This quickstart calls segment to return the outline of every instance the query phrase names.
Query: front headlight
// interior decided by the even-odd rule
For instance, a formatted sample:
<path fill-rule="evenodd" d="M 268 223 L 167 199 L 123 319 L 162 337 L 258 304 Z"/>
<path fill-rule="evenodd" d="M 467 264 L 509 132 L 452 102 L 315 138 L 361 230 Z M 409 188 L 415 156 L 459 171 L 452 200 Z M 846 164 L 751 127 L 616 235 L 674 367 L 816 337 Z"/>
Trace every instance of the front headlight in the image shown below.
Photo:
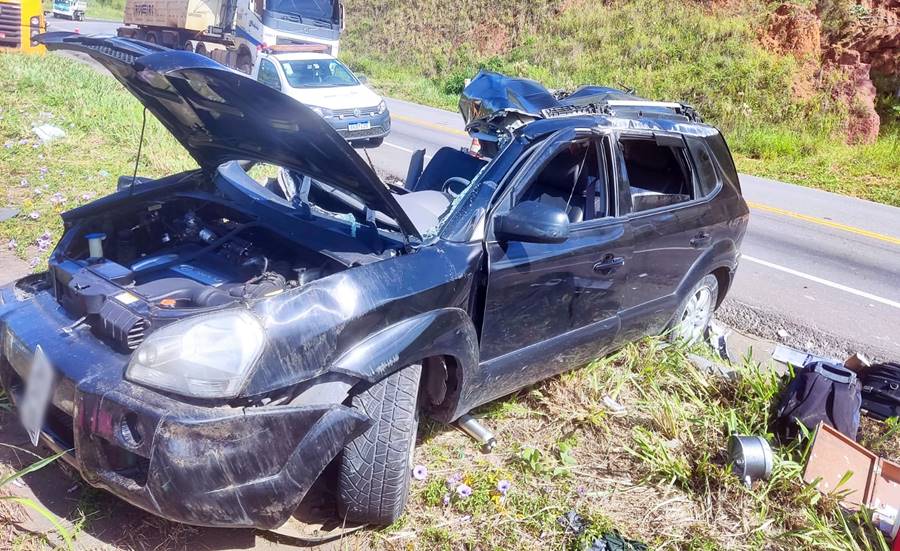
<path fill-rule="evenodd" d="M 316 106 L 308 105 L 309 108 L 320 116 L 324 118 L 328 118 L 333 116 L 333 112 L 329 109 L 321 107 Z"/>
<path fill-rule="evenodd" d="M 151 333 L 133 354 L 126 372 L 126 378 L 131 381 L 182 395 L 199 398 L 233 398 L 238 394 L 251 368 L 258 358 L 264 345 L 265 333 L 263 327 L 255 317 L 245 310 L 234 310 L 178 321 Z"/>
<path fill-rule="evenodd" d="M 377 114 L 381 114 L 383 113 L 387 110 L 387 106 L 385 101 L 383 100 L 378 104 L 377 109 Z"/>

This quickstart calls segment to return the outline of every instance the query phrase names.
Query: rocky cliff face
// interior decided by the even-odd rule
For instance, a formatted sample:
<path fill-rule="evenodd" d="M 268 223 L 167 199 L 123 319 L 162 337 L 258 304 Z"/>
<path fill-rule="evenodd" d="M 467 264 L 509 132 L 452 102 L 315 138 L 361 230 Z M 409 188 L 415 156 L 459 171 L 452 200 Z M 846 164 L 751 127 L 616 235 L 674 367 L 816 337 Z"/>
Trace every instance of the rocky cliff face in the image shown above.
<path fill-rule="evenodd" d="M 825 91 L 838 103 L 846 106 L 848 117 L 845 127 L 846 140 L 851 143 L 874 143 L 880 128 L 880 119 L 875 109 L 876 89 L 872 81 L 873 73 L 888 77 L 887 82 L 897 82 L 900 77 L 900 0 L 861 0 L 861 4 L 841 4 L 832 0 L 820 0 L 814 9 L 792 4 L 782 4 L 769 16 L 760 37 L 761 43 L 769 49 L 784 54 L 793 55 L 799 62 L 801 69 L 794 84 L 793 94 L 804 98 L 818 91 Z"/>

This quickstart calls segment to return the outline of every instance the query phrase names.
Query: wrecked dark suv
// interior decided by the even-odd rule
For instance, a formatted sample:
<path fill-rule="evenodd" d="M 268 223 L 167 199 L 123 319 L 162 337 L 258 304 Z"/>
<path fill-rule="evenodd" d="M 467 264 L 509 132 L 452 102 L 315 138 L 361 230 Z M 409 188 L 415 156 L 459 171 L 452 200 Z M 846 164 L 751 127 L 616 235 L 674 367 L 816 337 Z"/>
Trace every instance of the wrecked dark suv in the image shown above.
<path fill-rule="evenodd" d="M 749 213 L 722 135 L 684 106 L 604 96 L 600 88 L 561 99 L 534 83 L 483 72 L 466 91 L 463 108 L 471 130 L 497 147 L 492 159 L 480 159 L 446 148 L 422 170 L 411 170 L 406 188 L 386 185 L 317 114 L 284 95 L 198 55 L 121 38 L 94 38 L 54 32 L 41 38 L 50 48 L 84 51 L 106 66 L 189 151 L 201 168 L 155 180 L 127 179 L 117 192 L 63 214 L 66 231 L 50 257 L 48 272 L 21 279 L 0 292 L 0 375 L 33 438 L 62 451 L 88 482 L 162 517 L 197 525 L 272 528 L 284 523 L 328 464 L 335 463 L 338 512 L 353 522 L 389 523 L 399 516 L 405 504 L 419 411 L 449 424 L 477 406 L 602 355 L 633 339 L 670 330 L 688 339 L 698 338 L 732 282 Z M 497 97 L 515 98 L 517 89 L 531 100 L 504 104 Z"/>

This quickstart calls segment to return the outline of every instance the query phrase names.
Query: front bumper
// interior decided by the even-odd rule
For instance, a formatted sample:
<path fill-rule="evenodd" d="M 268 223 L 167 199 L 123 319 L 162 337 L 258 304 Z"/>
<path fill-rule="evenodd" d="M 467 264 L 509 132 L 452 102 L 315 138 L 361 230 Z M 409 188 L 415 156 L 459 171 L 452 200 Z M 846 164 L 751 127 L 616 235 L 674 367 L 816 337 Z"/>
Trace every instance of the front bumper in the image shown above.
<path fill-rule="evenodd" d="M 234 408 L 193 405 L 128 382 L 122 378 L 128 357 L 105 346 L 84 326 L 61 331 L 74 323 L 46 290 L 24 301 L 16 298 L 12 286 L 0 290 L 0 380 L 14 402 L 21 396 L 35 346 L 40 345 L 56 370 L 57 380 L 41 437 L 54 450 L 70 450 L 63 458 L 79 470 L 85 480 L 143 509 L 170 520 L 204 526 L 273 528 L 285 523 L 320 473 L 345 444 L 369 427 L 368 418 L 340 404 L 299 407 L 287 406 Z"/>
<path fill-rule="evenodd" d="M 329 117 L 324 120 L 329 124 L 347 141 L 351 141 L 380 138 L 386 137 L 390 132 L 391 126 L 391 120 L 389 110 L 385 110 L 383 113 L 376 115 L 363 115 L 359 117 L 349 117 L 345 118 L 335 117 Z M 350 124 L 364 123 L 369 122 L 371 128 L 364 130 L 350 130 Z"/>

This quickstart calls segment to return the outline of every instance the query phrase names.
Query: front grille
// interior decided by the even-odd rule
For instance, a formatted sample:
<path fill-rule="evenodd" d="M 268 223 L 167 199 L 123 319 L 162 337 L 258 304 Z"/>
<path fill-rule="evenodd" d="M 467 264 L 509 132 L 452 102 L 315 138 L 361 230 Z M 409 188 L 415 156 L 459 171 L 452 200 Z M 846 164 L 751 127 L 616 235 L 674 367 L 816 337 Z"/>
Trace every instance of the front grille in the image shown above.
<path fill-rule="evenodd" d="M 378 114 L 378 106 L 358 108 L 336 109 L 332 110 L 333 116 L 340 118 L 347 118 L 365 116 L 373 116 Z M 358 109 L 359 113 L 355 113 Z"/>
<path fill-rule="evenodd" d="M 126 347 L 130 350 L 135 350 L 143 341 L 145 336 L 146 320 L 141 319 L 133 325 L 128 331 L 126 337 Z"/>
<path fill-rule="evenodd" d="M 0 2 L 0 47 L 11 47 L 16 48 L 20 46 L 22 29 L 21 14 L 21 8 L 19 4 L 15 4 Z"/>

